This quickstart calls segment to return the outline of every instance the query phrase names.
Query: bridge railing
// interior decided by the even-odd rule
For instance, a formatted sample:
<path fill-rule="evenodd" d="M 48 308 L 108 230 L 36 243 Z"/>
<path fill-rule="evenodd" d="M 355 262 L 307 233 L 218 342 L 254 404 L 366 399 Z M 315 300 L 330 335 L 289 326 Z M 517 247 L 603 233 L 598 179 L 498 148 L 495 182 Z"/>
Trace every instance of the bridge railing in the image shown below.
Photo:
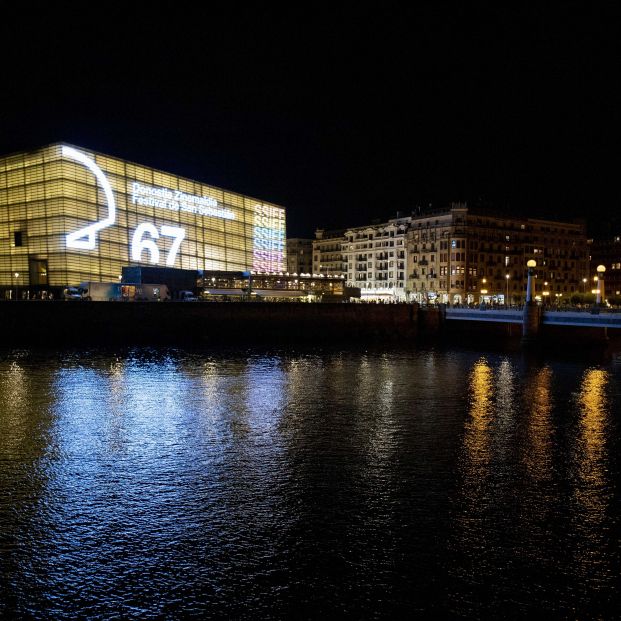
<path fill-rule="evenodd" d="M 591 312 L 601 310 L 584 308 L 576 309 L 568 307 L 564 309 L 545 309 L 540 316 L 541 324 L 582 327 L 608 327 L 621 329 L 621 312 L 617 309 L 601 309 L 604 312 Z M 481 309 L 469 307 L 465 306 L 447 306 L 445 316 L 447 320 L 488 322 L 524 324 L 525 320 L 525 314 L 522 307 L 515 306 L 511 307 L 493 306 Z"/>
<path fill-rule="evenodd" d="M 568 305 L 559 307 L 553 306 L 543 306 L 543 313 L 556 312 L 562 313 L 565 312 L 577 312 L 593 314 L 621 314 L 621 307 L 616 307 L 570 306 Z M 447 310 L 454 309 L 458 309 L 484 311 L 523 311 L 524 305 L 475 304 L 471 305 L 465 304 L 445 304 Z M 437 305 L 426 305 L 432 307 Z M 426 307 L 423 303 L 422 307 Z"/>

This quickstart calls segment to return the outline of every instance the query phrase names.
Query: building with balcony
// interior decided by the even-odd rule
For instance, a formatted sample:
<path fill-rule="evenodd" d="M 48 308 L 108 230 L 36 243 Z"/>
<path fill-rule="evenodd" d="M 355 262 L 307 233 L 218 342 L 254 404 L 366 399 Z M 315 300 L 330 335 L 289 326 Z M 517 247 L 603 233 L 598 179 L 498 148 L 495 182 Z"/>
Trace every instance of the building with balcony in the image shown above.
<path fill-rule="evenodd" d="M 478 303 L 482 301 L 501 304 L 521 303 L 525 299 L 528 260 L 535 259 L 536 293 L 549 303 L 559 304 L 584 288 L 584 280 L 589 274 L 589 257 L 584 223 L 560 222 L 529 218 L 518 218 L 470 208 L 465 204 L 455 203 L 447 209 L 412 217 L 407 234 L 408 275 L 407 282 L 408 299 L 424 303 Z"/>
<path fill-rule="evenodd" d="M 344 239 L 342 243 L 342 253 L 346 268 L 346 279 L 348 286 L 361 288 L 361 299 L 371 301 L 387 301 L 394 302 L 407 300 L 407 265 L 406 234 L 411 221 L 411 217 L 393 219 L 384 223 L 347 229 L 344 233 Z"/>
<path fill-rule="evenodd" d="M 312 273 L 327 276 L 340 277 L 344 275 L 346 271 L 342 251 L 342 247 L 344 230 L 331 230 L 317 229 L 315 234 L 316 238 L 312 244 L 313 252 Z"/>
<path fill-rule="evenodd" d="M 313 267 L 313 240 L 300 238 L 288 238 L 286 242 L 287 254 L 287 272 L 291 274 L 312 273 Z"/>
<path fill-rule="evenodd" d="M 589 240 L 590 258 L 590 270 L 588 275 L 589 281 L 588 289 L 595 288 L 595 283 L 594 278 L 597 266 L 604 265 L 606 270 L 604 273 L 604 297 L 607 299 L 615 298 L 615 300 L 621 298 L 621 236 L 616 235 L 607 239 L 597 239 Z"/>

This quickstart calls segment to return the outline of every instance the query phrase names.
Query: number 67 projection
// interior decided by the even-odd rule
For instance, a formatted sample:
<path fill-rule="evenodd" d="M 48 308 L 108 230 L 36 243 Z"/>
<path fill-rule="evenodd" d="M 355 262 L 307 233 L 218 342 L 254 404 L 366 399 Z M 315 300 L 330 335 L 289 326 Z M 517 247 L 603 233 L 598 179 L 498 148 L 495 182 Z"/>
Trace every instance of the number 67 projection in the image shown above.
<path fill-rule="evenodd" d="M 136 229 L 132 237 L 131 246 L 131 257 L 132 261 L 140 262 L 143 249 L 149 251 L 149 263 L 154 264 L 159 263 L 160 253 L 155 240 L 161 236 L 166 237 L 172 237 L 174 240 L 167 255 L 166 262 L 166 266 L 174 266 L 177 254 L 181 244 L 185 236 L 185 231 L 183 228 L 166 225 L 162 225 L 159 233 L 154 225 L 150 223 L 141 223 Z M 152 239 L 142 239 L 145 234 L 149 235 Z"/>

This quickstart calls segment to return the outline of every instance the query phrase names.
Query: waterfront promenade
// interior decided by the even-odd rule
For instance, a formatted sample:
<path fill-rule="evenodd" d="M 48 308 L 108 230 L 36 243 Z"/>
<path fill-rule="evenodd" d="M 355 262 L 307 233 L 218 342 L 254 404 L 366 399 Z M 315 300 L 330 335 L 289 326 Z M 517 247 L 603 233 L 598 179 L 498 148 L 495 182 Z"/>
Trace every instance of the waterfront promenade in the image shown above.
<path fill-rule="evenodd" d="M 225 303 L 121 302 L 24 302 L 0 302 L 0 338 L 4 343 L 14 345 L 34 344 L 71 346 L 109 344 L 174 344 L 284 342 L 353 342 L 382 339 L 395 340 L 417 338 L 418 305 L 381 305 L 330 303 L 322 304 L 229 302 Z"/>
<path fill-rule="evenodd" d="M 120 344 L 177 344 L 278 342 L 283 343 L 310 342 L 318 343 L 434 340 L 441 338 L 457 341 L 470 335 L 492 338 L 521 338 L 524 324 L 524 311 L 516 309 L 493 309 L 485 310 L 464 308 L 420 307 L 416 304 L 348 304 L 338 303 L 316 304 L 284 303 L 199 303 L 39 302 L 0 302 L 0 339 L 8 345 L 59 345 L 68 346 Z M 542 311 L 539 306 L 537 312 L 537 339 L 586 343 L 621 338 L 621 313 L 606 313 Z"/>

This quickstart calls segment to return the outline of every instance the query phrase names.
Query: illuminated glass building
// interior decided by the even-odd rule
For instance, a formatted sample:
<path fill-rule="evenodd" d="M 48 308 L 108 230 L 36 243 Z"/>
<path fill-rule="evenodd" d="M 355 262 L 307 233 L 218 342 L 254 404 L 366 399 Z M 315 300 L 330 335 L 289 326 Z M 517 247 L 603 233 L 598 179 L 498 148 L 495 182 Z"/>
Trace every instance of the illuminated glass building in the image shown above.
<path fill-rule="evenodd" d="M 286 269 L 286 229 L 285 210 L 279 206 L 137 164 L 58 142 L 32 151 L 0 157 L 0 287 L 5 290 L 33 291 L 76 284 L 86 281 L 118 281 L 123 265 L 155 265 L 198 270 L 251 270 L 265 272 L 280 272 Z"/>

